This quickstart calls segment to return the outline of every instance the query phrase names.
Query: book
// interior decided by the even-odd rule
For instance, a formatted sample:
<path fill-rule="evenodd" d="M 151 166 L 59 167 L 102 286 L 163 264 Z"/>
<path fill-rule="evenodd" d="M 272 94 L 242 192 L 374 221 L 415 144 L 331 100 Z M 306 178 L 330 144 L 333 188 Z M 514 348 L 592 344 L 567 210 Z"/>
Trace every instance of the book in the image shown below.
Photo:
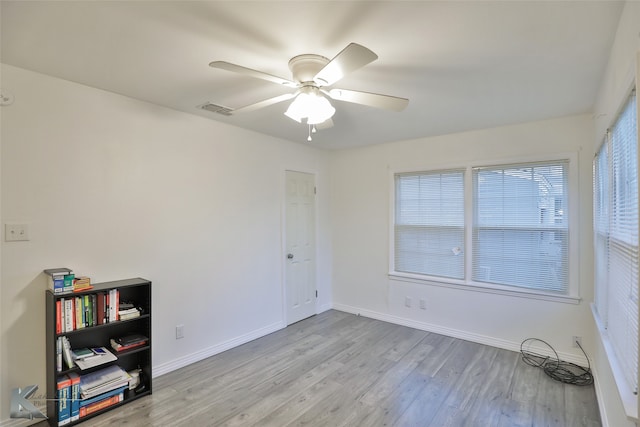
<path fill-rule="evenodd" d="M 106 309 L 106 294 L 101 292 L 96 295 L 97 315 L 96 324 L 100 325 L 106 323 L 106 315 L 105 317 Z"/>
<path fill-rule="evenodd" d="M 62 333 L 62 312 L 61 308 L 62 304 L 61 305 L 61 300 L 57 300 L 56 303 L 56 334 L 58 334 Z"/>
<path fill-rule="evenodd" d="M 115 338 L 115 340 L 118 344 L 123 345 L 128 345 L 143 342 L 143 343 L 148 341 L 147 337 L 141 334 L 130 334 L 121 337 Z"/>
<path fill-rule="evenodd" d="M 62 337 L 58 337 L 56 340 L 56 368 L 57 372 L 61 372 L 62 370 L 63 354 L 62 356 L 63 351 L 62 348 L 63 346 L 62 341 Z"/>
<path fill-rule="evenodd" d="M 65 325 L 64 332 L 72 332 L 75 328 L 74 304 L 74 300 L 70 298 L 66 298 L 64 301 L 64 311 Z"/>
<path fill-rule="evenodd" d="M 64 292 L 64 276 L 60 275 L 62 276 L 49 276 L 48 279 L 48 286 L 54 293 L 55 294 L 60 294 Z"/>
<path fill-rule="evenodd" d="M 58 408 L 58 425 L 65 425 L 71 423 L 71 409 L 69 403 L 71 380 L 66 376 L 62 376 L 57 379 L 56 392 L 56 396 Z"/>
<path fill-rule="evenodd" d="M 79 386 L 80 384 L 80 378 L 79 374 L 75 372 L 72 372 L 66 375 L 70 378 L 70 417 L 71 421 L 75 421 L 79 419 L 79 411 L 81 399 Z"/>
<path fill-rule="evenodd" d="M 68 275 L 73 273 L 73 270 L 66 268 L 52 268 L 50 269 L 46 269 L 45 268 L 44 273 L 51 276 L 61 276 Z"/>
<path fill-rule="evenodd" d="M 65 298 L 60 298 L 59 300 L 61 309 L 60 313 L 61 325 L 61 333 L 67 332 L 66 327 L 66 315 L 65 317 L 66 311 L 66 307 Z"/>
<path fill-rule="evenodd" d="M 129 374 L 120 367 L 116 365 L 111 365 L 105 368 L 97 370 L 81 376 L 80 389 L 82 398 L 87 399 L 123 386 L 127 385 L 130 377 Z"/>
<path fill-rule="evenodd" d="M 75 365 L 71 352 L 71 347 L 68 339 L 65 335 L 61 337 L 62 341 L 62 351 L 64 360 L 66 364 L 69 369 L 73 368 Z"/>
<path fill-rule="evenodd" d="M 126 310 L 119 310 L 119 320 L 126 320 L 134 318 L 140 317 L 141 313 L 139 309 L 134 307 Z"/>
<path fill-rule="evenodd" d="M 119 352 L 136 348 L 141 347 L 146 345 L 146 341 L 126 345 L 122 345 L 118 343 L 113 339 L 110 340 L 111 346 L 116 352 Z"/>
<path fill-rule="evenodd" d="M 117 395 L 107 398 L 86 406 L 80 408 L 80 418 L 84 417 L 88 415 L 106 408 L 118 404 L 124 400 L 124 393 L 121 392 Z"/>
<path fill-rule="evenodd" d="M 87 290 L 94 288 L 92 287 L 90 282 L 90 278 L 86 276 L 78 276 L 74 278 L 73 283 L 73 291 L 75 292 L 79 292 Z"/>
<path fill-rule="evenodd" d="M 107 349 L 104 347 L 100 347 L 99 349 L 101 353 L 99 354 L 92 350 L 89 350 L 94 354 L 80 359 L 75 360 L 75 362 L 81 370 L 85 370 L 91 368 L 111 362 L 117 360 L 117 357 Z"/>
<path fill-rule="evenodd" d="M 72 353 L 74 360 L 83 359 L 87 358 L 88 357 L 95 356 L 95 353 L 88 348 L 78 348 L 80 349 L 76 349 L 72 350 Z"/>
<path fill-rule="evenodd" d="M 68 292 L 73 292 L 73 281 L 75 276 L 74 276 L 73 272 L 69 272 L 68 274 L 64 275 L 64 288 L 63 292 L 67 293 Z"/>
<path fill-rule="evenodd" d="M 91 297 L 91 303 L 93 308 L 92 313 L 92 325 L 98 325 L 97 320 L 97 307 L 96 309 L 97 303 L 97 296 L 94 294 L 92 294 Z"/>
<path fill-rule="evenodd" d="M 76 329 L 82 329 L 84 326 L 82 319 L 83 307 L 83 302 L 81 298 L 79 297 L 75 297 L 74 299 L 73 297 L 75 311 L 74 314 Z"/>
<path fill-rule="evenodd" d="M 109 304 L 108 321 L 111 322 L 119 320 L 118 314 L 119 308 L 119 291 L 116 289 L 111 289 L 109 292 Z"/>
<path fill-rule="evenodd" d="M 84 314 L 83 318 L 84 322 L 84 326 L 87 327 L 92 326 L 91 323 L 92 313 L 92 309 L 90 305 L 90 300 L 89 295 L 85 295 L 83 299 L 84 300 L 84 304 L 83 306 L 84 310 Z"/>
<path fill-rule="evenodd" d="M 119 394 L 124 392 L 129 386 L 123 386 L 125 387 L 120 387 L 105 393 L 99 395 L 92 398 L 84 399 L 79 401 L 79 406 L 82 407 L 87 406 L 92 404 Z"/>

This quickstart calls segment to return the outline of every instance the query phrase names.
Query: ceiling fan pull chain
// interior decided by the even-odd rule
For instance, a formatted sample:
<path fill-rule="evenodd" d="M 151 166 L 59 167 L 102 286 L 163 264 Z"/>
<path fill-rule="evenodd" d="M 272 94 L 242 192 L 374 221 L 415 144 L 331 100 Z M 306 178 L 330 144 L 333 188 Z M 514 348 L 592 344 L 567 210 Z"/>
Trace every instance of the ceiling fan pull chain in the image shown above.
<path fill-rule="evenodd" d="M 307 141 L 311 142 L 312 140 L 311 134 L 312 132 L 312 125 L 308 125 L 309 127 L 309 131 Z"/>

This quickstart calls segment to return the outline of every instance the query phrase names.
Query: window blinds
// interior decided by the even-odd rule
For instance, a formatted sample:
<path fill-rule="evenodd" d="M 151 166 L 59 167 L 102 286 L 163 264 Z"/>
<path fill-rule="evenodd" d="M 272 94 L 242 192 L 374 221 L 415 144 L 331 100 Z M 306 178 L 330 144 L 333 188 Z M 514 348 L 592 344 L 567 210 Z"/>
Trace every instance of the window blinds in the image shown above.
<path fill-rule="evenodd" d="M 460 170 L 402 174 L 395 175 L 396 196 L 394 232 L 395 236 L 395 271 L 412 273 L 460 279 L 464 279 L 464 172 Z"/>
<path fill-rule="evenodd" d="M 629 99 L 607 136 L 605 142 L 594 159 L 594 210 L 596 309 L 606 328 L 615 356 L 622 367 L 628 382 L 637 393 L 638 363 L 638 234 L 639 230 L 638 213 L 638 141 L 636 96 L 634 92 Z"/>
<path fill-rule="evenodd" d="M 568 248 L 567 183 L 568 161 L 477 168 L 473 168 L 474 201 L 472 277 L 474 281 L 522 287 L 563 294 L 568 293 Z"/>

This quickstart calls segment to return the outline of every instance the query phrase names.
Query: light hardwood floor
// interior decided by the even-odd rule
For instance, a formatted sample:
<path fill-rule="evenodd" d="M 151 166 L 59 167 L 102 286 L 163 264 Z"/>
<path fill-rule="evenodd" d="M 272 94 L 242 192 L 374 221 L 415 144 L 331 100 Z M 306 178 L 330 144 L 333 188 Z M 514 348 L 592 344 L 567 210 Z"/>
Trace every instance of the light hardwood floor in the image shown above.
<path fill-rule="evenodd" d="M 593 385 L 582 387 L 562 384 L 551 379 L 540 370 L 523 363 L 518 353 L 331 310 L 259 339 L 155 379 L 153 394 L 88 421 L 92 427 L 128 424 L 135 426 L 391 426 L 601 426 Z"/>

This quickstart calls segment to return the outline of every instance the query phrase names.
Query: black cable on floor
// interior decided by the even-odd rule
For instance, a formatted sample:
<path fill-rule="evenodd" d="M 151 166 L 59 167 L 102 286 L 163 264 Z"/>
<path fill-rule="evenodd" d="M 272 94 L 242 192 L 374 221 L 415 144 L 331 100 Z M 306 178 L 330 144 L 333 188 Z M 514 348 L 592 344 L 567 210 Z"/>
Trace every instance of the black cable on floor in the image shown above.
<path fill-rule="evenodd" d="M 522 342 L 520 348 L 522 359 L 524 362 L 532 366 L 541 368 L 549 376 L 553 379 L 568 384 L 584 386 L 593 384 L 593 378 L 590 367 L 590 363 L 587 354 L 578 341 L 576 343 L 582 351 L 587 361 L 588 365 L 587 369 L 578 365 L 560 360 L 557 353 L 550 344 L 540 339 L 534 338 L 528 338 Z M 555 356 L 548 356 L 531 351 L 527 348 L 537 341 L 547 346 Z"/>

